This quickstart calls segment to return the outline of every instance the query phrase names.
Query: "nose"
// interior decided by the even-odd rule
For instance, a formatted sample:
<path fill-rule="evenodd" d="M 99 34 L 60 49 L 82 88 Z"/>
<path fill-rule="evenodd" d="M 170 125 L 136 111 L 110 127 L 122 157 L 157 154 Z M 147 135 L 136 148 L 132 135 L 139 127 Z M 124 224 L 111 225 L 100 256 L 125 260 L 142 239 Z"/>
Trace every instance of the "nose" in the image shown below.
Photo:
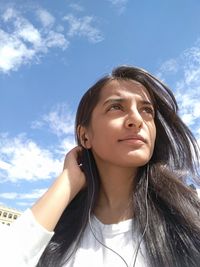
<path fill-rule="evenodd" d="M 125 120 L 125 127 L 128 128 L 135 128 L 135 130 L 139 130 L 142 126 L 143 121 L 141 116 L 138 111 L 131 111 L 128 115 Z"/>

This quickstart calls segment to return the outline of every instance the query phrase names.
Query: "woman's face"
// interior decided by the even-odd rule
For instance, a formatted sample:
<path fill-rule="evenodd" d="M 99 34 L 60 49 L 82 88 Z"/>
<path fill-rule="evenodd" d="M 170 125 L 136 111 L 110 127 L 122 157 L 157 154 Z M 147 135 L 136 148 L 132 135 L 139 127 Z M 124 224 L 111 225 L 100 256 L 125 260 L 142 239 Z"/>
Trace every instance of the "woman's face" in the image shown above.
<path fill-rule="evenodd" d="M 156 135 L 156 130 L 154 120 L 154 108 L 149 93 L 143 85 L 135 81 L 120 80 L 113 80 L 102 88 L 99 102 L 93 111 L 90 126 L 86 129 L 87 143 L 87 147 L 91 148 L 97 164 L 109 164 L 120 167 L 138 167 L 146 164 L 150 159 L 153 152 Z"/>

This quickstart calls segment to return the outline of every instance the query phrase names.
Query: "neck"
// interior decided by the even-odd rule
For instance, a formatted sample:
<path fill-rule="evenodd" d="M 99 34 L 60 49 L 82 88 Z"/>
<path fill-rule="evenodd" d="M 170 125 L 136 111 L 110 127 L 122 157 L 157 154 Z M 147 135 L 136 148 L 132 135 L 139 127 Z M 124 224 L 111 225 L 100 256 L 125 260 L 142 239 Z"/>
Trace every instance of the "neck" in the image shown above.
<path fill-rule="evenodd" d="M 99 197 L 97 205 L 94 212 L 95 214 L 102 222 L 107 224 L 114 223 L 132 218 L 133 216 L 133 197 L 134 179 L 137 173 L 137 169 L 129 168 L 124 168 L 113 166 L 104 166 L 102 169 L 98 166 L 101 179 L 101 183 Z"/>

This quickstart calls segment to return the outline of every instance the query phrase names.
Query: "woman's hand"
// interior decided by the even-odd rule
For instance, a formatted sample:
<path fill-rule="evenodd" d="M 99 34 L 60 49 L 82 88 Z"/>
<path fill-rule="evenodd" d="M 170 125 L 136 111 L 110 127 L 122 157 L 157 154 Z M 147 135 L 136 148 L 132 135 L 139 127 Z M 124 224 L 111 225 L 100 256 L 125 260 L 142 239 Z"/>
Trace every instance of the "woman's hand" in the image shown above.
<path fill-rule="evenodd" d="M 79 186 L 79 191 L 85 187 L 86 185 L 86 180 L 84 172 L 81 170 L 81 166 L 80 162 L 82 149 L 79 145 L 68 152 L 65 158 L 64 162 L 63 171 L 63 175 L 66 171 L 66 173 L 68 177 L 71 182 L 71 184 L 75 186 L 77 192 L 77 190 Z"/>

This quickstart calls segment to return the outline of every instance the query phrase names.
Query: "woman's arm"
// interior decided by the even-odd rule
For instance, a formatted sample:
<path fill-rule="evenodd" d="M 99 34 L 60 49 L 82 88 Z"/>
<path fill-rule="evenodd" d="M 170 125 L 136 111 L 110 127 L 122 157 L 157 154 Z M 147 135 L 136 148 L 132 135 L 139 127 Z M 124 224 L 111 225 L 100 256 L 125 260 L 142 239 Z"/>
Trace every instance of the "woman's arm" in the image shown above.
<path fill-rule="evenodd" d="M 36 220 L 45 228 L 49 231 L 53 231 L 56 225 L 64 210 L 70 202 L 82 188 L 86 185 L 84 173 L 81 170 L 79 166 L 77 161 L 78 157 L 81 152 L 81 147 L 75 147 L 66 155 L 64 163 L 64 167 L 62 172 L 60 176 L 56 179 L 52 185 L 42 197 L 35 203 L 31 209 Z"/>

